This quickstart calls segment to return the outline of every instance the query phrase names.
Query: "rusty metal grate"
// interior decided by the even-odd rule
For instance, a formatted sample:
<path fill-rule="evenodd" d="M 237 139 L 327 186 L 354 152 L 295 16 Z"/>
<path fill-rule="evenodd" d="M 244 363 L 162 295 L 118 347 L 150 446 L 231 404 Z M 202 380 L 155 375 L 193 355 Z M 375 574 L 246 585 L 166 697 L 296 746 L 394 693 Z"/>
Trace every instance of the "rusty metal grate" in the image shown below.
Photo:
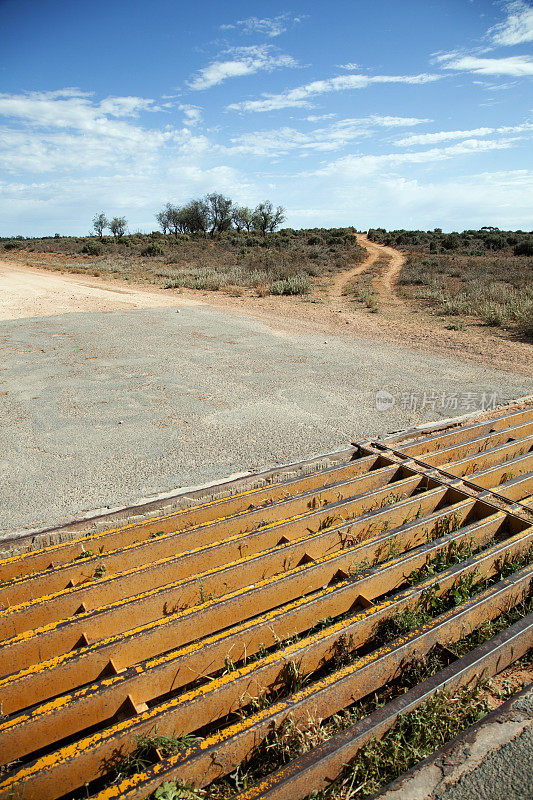
<path fill-rule="evenodd" d="M 523 599 L 529 591 L 533 569 L 526 565 L 501 580 L 501 564 L 528 553 L 533 543 L 533 408 L 416 438 L 356 443 L 350 459 L 322 470 L 133 524 L 0 560 L 0 754 L 0 799 L 53 800 L 65 797 L 144 798 L 165 780 L 180 778 L 201 787 L 234 770 L 273 729 L 289 717 L 297 723 L 312 717 L 326 718 L 392 681 L 406 662 L 428 653 L 436 645 L 446 646 Z M 334 776 L 365 739 L 384 732 L 398 715 L 444 685 L 459 685 L 481 670 L 494 674 L 522 655 L 531 642 L 531 622 L 526 620 L 444 670 L 438 676 L 359 725 L 243 793 L 240 797 L 302 797 Z M 116 754 L 127 755 L 135 748 L 139 735 L 199 734 L 202 740 L 119 784 L 104 785 Z M 429 596 L 442 597 L 464 579 L 490 580 L 483 589 L 436 616 L 431 622 L 381 646 L 374 637 L 380 626 Z M 460 560 L 417 582 L 406 578 L 438 556 L 467 545 Z M 291 685 L 286 679 L 290 664 L 309 677 L 304 686 Z M 339 648 L 349 642 L 350 659 L 337 659 Z M 256 698 L 271 697 L 264 709 Z"/>

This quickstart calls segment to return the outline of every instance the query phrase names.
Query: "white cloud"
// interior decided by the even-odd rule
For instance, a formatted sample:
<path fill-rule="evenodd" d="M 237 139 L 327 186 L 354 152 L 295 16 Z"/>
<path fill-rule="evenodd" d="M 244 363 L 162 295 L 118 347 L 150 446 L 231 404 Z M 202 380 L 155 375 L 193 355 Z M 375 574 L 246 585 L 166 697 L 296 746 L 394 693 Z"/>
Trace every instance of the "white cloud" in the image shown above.
<path fill-rule="evenodd" d="M 302 203 L 289 212 L 290 224 L 309 226 L 332 225 L 352 225 L 364 229 L 383 225 L 388 228 L 432 229 L 439 226 L 446 230 L 462 230 L 466 228 L 478 228 L 484 225 L 495 225 L 503 229 L 526 228 L 530 225 L 530 210 L 533 204 L 533 173 L 526 170 L 513 170 L 496 172 L 483 172 L 456 177 L 445 175 L 443 179 L 429 180 L 382 172 L 367 178 L 363 192 L 353 180 L 340 185 L 336 179 L 322 177 L 306 187 L 306 196 L 314 198 L 313 207 Z"/>
<path fill-rule="evenodd" d="M 261 100 L 244 101 L 237 103 L 229 104 L 228 109 L 239 111 L 253 111 L 260 112 L 284 109 L 290 107 L 307 107 L 311 105 L 310 99 L 321 94 L 353 89 L 361 89 L 373 84 L 386 83 L 421 84 L 439 80 L 441 76 L 423 73 L 418 75 L 383 76 L 343 75 L 328 79 L 315 81 L 278 94 L 265 94 Z"/>
<path fill-rule="evenodd" d="M 516 80 L 512 81 L 500 82 L 496 83 L 485 80 L 473 80 L 473 85 L 480 85 L 484 90 L 492 92 L 496 91 L 505 91 L 517 85 L 518 81 Z"/>
<path fill-rule="evenodd" d="M 263 45 L 261 46 L 240 47 L 225 51 L 226 54 L 234 57 L 230 58 L 217 60 L 200 70 L 188 83 L 189 88 L 195 90 L 205 90 L 217 85 L 230 78 L 246 76 L 262 71 L 272 71 L 279 68 L 293 68 L 299 65 L 292 56 L 276 53 L 271 45 Z"/>
<path fill-rule="evenodd" d="M 201 135 L 193 135 L 188 127 L 178 128 L 168 125 L 161 128 L 146 128 L 117 116 L 137 118 L 140 110 L 155 110 L 157 106 L 154 100 L 130 97 L 118 97 L 108 98 L 98 103 L 76 90 L 63 90 L 56 92 L 34 92 L 21 95 L 0 94 L 0 115 L 14 122 L 18 127 L 0 127 L 0 165 L 6 172 L 37 175 L 48 172 L 77 170 L 82 173 L 94 169 L 148 170 L 159 159 L 162 152 L 170 151 L 174 155 L 189 158 L 205 151 L 208 146 L 207 139 Z"/>
<path fill-rule="evenodd" d="M 533 58 L 529 55 L 524 54 L 512 56 L 500 57 L 489 55 L 495 48 L 520 45 L 533 40 L 533 8 L 530 3 L 524 0 L 510 0 L 503 4 L 507 12 L 507 17 L 487 31 L 484 38 L 491 44 L 487 47 L 477 47 L 473 52 L 459 51 L 435 54 L 434 61 L 440 64 L 443 69 L 488 76 L 503 75 L 518 78 L 533 75 Z M 494 86 L 483 86 L 490 89 L 508 89 L 514 83 L 502 83 Z"/>
<path fill-rule="evenodd" d="M 22 94 L 0 94 L 0 116 L 26 121 L 39 126 L 54 128 L 71 128 L 88 131 L 100 131 L 104 125 L 110 133 L 114 129 L 119 136 L 124 124 L 108 118 L 110 117 L 138 117 L 140 111 L 160 111 L 154 100 L 137 97 L 109 97 L 96 104 L 89 95 L 76 89 L 65 89 L 54 92 L 29 92 Z"/>
<path fill-rule="evenodd" d="M 118 136 L 116 131 L 110 133 L 103 130 L 99 133 L 85 133 L 61 131 L 37 131 L 0 128 L 0 169 L 8 173 L 36 175 L 55 172 L 77 172 L 81 174 L 95 170 L 106 172 L 114 171 L 147 173 L 163 158 L 191 158 L 200 156 L 208 149 L 209 143 L 205 136 L 192 134 L 187 128 L 178 129 L 148 130 L 125 126 Z"/>
<path fill-rule="evenodd" d="M 331 113 L 329 113 L 318 115 L 310 115 L 306 117 L 306 120 L 313 123 L 316 122 L 323 120 L 334 118 L 336 115 L 335 111 Z"/>
<path fill-rule="evenodd" d="M 492 27 L 487 34 L 495 46 L 512 46 L 528 42 L 533 41 L 533 7 L 522 0 L 514 0 L 506 4 L 508 15 L 504 21 Z"/>
<path fill-rule="evenodd" d="M 294 150 L 298 150 L 310 152 L 330 151 L 342 148 L 354 139 L 369 136 L 376 127 L 409 127 L 431 121 L 426 119 L 371 115 L 364 118 L 344 119 L 331 124 L 326 127 L 318 128 L 306 133 L 287 127 L 271 130 L 266 130 L 249 133 L 231 139 L 232 147 L 228 148 L 229 152 L 248 153 L 257 156 L 280 156 Z"/>
<path fill-rule="evenodd" d="M 349 63 L 337 65 L 339 69 L 343 69 L 349 71 L 353 71 L 361 68 L 362 67 L 358 64 L 353 62 L 347 62 Z"/>
<path fill-rule="evenodd" d="M 508 75 L 518 77 L 533 75 L 533 58 L 527 55 L 506 57 L 502 58 L 489 58 L 466 55 L 467 56 L 457 56 L 457 54 L 446 54 L 438 56 L 437 60 L 442 64 L 442 68 L 450 70 L 462 71 L 485 75 Z"/>
<path fill-rule="evenodd" d="M 337 159 L 312 173 L 317 176 L 324 176 L 333 177 L 341 183 L 351 182 L 357 179 L 361 179 L 373 174 L 396 168 L 404 164 L 416 164 L 438 162 L 460 156 L 484 153 L 489 151 L 507 149 L 515 145 L 516 139 L 512 138 L 504 138 L 495 140 L 466 139 L 456 144 L 445 147 L 413 152 L 393 153 L 381 155 L 355 155 L 351 154 Z"/>
<path fill-rule="evenodd" d="M 179 126 L 165 124 L 159 127 L 148 127 L 135 119 L 141 110 L 156 108 L 156 101 L 136 102 L 130 98 L 110 98 L 99 102 L 86 93 L 70 89 L 59 91 L 0 96 L 0 112 L 7 122 L 0 129 L 0 192 L 0 228 L 5 233 L 44 234 L 57 230 L 67 233 L 84 233 L 95 210 L 102 208 L 127 216 L 132 230 L 139 225 L 151 230 L 154 225 L 153 214 L 167 199 L 183 203 L 192 195 L 216 190 L 238 197 L 250 192 L 248 177 L 232 166 L 220 162 L 220 153 L 204 134 L 191 129 L 201 110 L 194 106 L 173 107 L 186 116 L 186 124 Z"/>
<path fill-rule="evenodd" d="M 422 134 L 415 134 L 399 139 L 394 143 L 398 146 L 414 146 L 439 143 L 445 141 L 483 137 L 496 134 L 503 135 L 533 131 L 533 123 L 524 123 L 517 126 L 504 126 L 496 128 L 492 127 L 483 127 L 475 129 L 466 130 L 444 131 Z"/>
<path fill-rule="evenodd" d="M 408 127 L 431 121 L 414 117 L 396 117 L 372 115 L 358 119 L 344 119 L 322 128 L 317 128 L 306 133 L 287 127 L 244 134 L 231 139 L 232 147 L 227 148 L 228 152 L 249 153 L 256 156 L 265 156 L 269 155 L 280 156 L 293 150 L 313 152 L 336 150 L 343 147 L 355 139 L 371 135 L 373 129 L 377 127 L 387 128 Z"/>
<path fill-rule="evenodd" d="M 118 117 L 137 117 L 140 111 L 160 111 L 161 107 L 154 104 L 153 100 L 132 96 L 126 96 L 124 97 L 111 97 L 107 98 L 100 103 L 98 107 L 99 111 L 104 115 Z"/>
<path fill-rule="evenodd" d="M 178 105 L 178 109 L 183 112 L 184 116 L 184 125 L 188 126 L 192 126 L 196 125 L 200 123 L 202 119 L 202 111 L 200 107 L 192 105 L 184 104 Z"/>
<path fill-rule="evenodd" d="M 240 30 L 246 34 L 261 34 L 273 38 L 277 37 L 286 31 L 290 25 L 300 23 L 304 17 L 295 17 L 285 13 L 271 18 L 260 18 L 253 16 L 246 19 L 237 21 L 233 24 L 226 24 L 221 26 L 221 30 Z"/>
<path fill-rule="evenodd" d="M 371 115 L 365 119 L 369 124 L 381 127 L 408 127 L 425 123 L 432 122 L 432 120 L 428 118 L 406 117 L 385 116 L 375 115 Z"/>

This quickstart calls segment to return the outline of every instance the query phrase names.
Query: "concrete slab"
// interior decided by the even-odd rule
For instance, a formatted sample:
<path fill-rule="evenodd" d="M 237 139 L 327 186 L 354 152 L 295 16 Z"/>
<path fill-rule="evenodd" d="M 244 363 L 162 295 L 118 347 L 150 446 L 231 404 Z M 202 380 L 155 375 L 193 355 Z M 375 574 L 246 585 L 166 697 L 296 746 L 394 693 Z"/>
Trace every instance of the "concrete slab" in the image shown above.
<path fill-rule="evenodd" d="M 483 392 L 505 401 L 531 392 L 533 384 L 524 377 L 403 348 L 351 337 L 285 334 L 244 316 L 232 315 L 204 306 L 83 313 L 0 321 L 0 531 L 7 532 L 25 526 L 59 523 L 65 516 L 101 506 L 133 503 L 139 497 L 220 479 L 232 473 L 286 463 L 347 445 L 355 438 L 373 437 L 439 417 L 449 417 L 474 408 L 461 404 L 472 392 L 478 405 Z M 376 410 L 376 391 L 387 390 L 396 400 L 386 411 Z M 401 392 L 419 397 L 418 409 L 402 408 Z M 442 394 L 459 397 L 457 409 L 440 406 Z M 424 394 L 436 401 L 421 407 Z"/>

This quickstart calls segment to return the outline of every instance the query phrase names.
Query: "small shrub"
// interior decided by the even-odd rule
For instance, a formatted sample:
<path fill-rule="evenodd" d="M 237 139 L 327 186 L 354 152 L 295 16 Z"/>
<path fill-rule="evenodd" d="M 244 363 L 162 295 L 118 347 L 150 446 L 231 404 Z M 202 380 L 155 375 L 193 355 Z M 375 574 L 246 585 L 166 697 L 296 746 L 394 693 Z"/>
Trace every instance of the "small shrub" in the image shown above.
<path fill-rule="evenodd" d="M 96 242 L 88 241 L 82 248 L 80 253 L 85 254 L 92 256 L 98 256 L 102 254 L 102 249 L 100 245 Z"/>
<path fill-rule="evenodd" d="M 489 301 L 488 301 L 481 304 L 480 309 L 480 315 L 483 321 L 490 327 L 502 327 L 506 321 L 506 316 L 503 309 L 498 305 Z"/>
<path fill-rule="evenodd" d="M 459 321 L 460 322 L 452 322 L 444 326 L 447 330 L 460 331 L 464 330 L 465 326 L 463 322 Z"/>
<path fill-rule="evenodd" d="M 242 297 L 244 294 L 244 288 L 236 285 L 231 284 L 223 288 L 224 293 L 232 297 Z"/>
<path fill-rule="evenodd" d="M 141 255 L 147 257 L 155 257 L 164 255 L 165 252 L 163 247 L 157 242 L 152 242 L 146 247 L 141 251 Z"/>
<path fill-rule="evenodd" d="M 23 243 L 20 241 L 8 241 L 4 243 L 4 249 L 6 250 L 19 249 L 24 247 Z"/>
<path fill-rule="evenodd" d="M 365 303 L 366 307 L 368 308 L 371 313 L 377 313 L 379 310 L 377 299 L 375 295 L 371 294 L 367 299 Z"/>
<path fill-rule="evenodd" d="M 519 319 L 517 327 L 520 334 L 524 337 L 529 339 L 533 339 L 533 304 L 523 312 Z"/>
<path fill-rule="evenodd" d="M 276 295 L 294 295 L 307 294 L 310 290 L 311 287 L 310 282 L 305 275 L 298 275 L 273 282 L 270 288 L 270 293 Z"/>
<path fill-rule="evenodd" d="M 514 255 L 521 256 L 519 255 L 529 256 L 533 256 L 533 239 L 529 239 L 521 242 L 517 244 L 514 248 Z"/>

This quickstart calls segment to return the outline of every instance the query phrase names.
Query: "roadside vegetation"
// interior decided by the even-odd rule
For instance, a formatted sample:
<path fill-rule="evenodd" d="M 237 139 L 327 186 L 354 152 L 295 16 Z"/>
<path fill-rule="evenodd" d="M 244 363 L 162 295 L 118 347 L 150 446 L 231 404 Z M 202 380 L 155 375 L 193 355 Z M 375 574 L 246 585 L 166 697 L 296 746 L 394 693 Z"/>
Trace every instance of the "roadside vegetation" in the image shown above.
<path fill-rule="evenodd" d="M 219 234 L 214 240 L 200 235 L 179 234 L 177 238 L 160 232 L 126 235 L 116 240 L 104 236 L 101 240 L 88 237 L 71 237 L 0 240 L 0 251 L 5 257 L 43 268 L 87 275 L 150 283 L 170 289 L 182 288 L 243 294 L 246 289 L 257 295 L 303 295 L 311 290 L 314 279 L 334 274 L 361 262 L 365 256 L 365 250 L 357 244 L 351 229 L 323 229 L 301 230 L 284 229 L 264 236 L 259 233 L 230 231 Z"/>
<path fill-rule="evenodd" d="M 460 330 L 466 320 L 516 333 L 525 338 L 533 338 L 533 234 L 520 231 L 503 231 L 493 228 L 483 228 L 478 231 L 472 230 L 445 234 L 439 228 L 432 231 L 417 231 L 373 229 L 368 232 L 369 239 L 398 249 L 406 254 L 407 259 L 399 278 L 400 290 L 406 298 L 422 303 L 438 314 L 448 318 L 447 328 Z"/>
<path fill-rule="evenodd" d="M 0 252 L 12 259 L 48 269 L 155 284 L 170 289 L 184 288 L 211 291 L 221 290 L 236 296 L 248 291 L 258 295 L 304 295 L 311 291 L 314 279 L 348 269 L 364 259 L 366 252 L 356 241 L 353 228 L 295 230 L 288 228 L 276 230 L 284 220 L 284 209 L 265 200 L 254 209 L 234 206 L 229 198 L 214 194 L 179 207 L 168 204 L 155 215 L 161 229 L 148 234 L 138 233 L 126 234 L 126 220 L 116 217 L 109 221 L 103 211 L 93 218 L 94 236 L 29 238 L 19 237 L 0 240 Z M 113 236 L 103 235 L 108 228 Z"/>

